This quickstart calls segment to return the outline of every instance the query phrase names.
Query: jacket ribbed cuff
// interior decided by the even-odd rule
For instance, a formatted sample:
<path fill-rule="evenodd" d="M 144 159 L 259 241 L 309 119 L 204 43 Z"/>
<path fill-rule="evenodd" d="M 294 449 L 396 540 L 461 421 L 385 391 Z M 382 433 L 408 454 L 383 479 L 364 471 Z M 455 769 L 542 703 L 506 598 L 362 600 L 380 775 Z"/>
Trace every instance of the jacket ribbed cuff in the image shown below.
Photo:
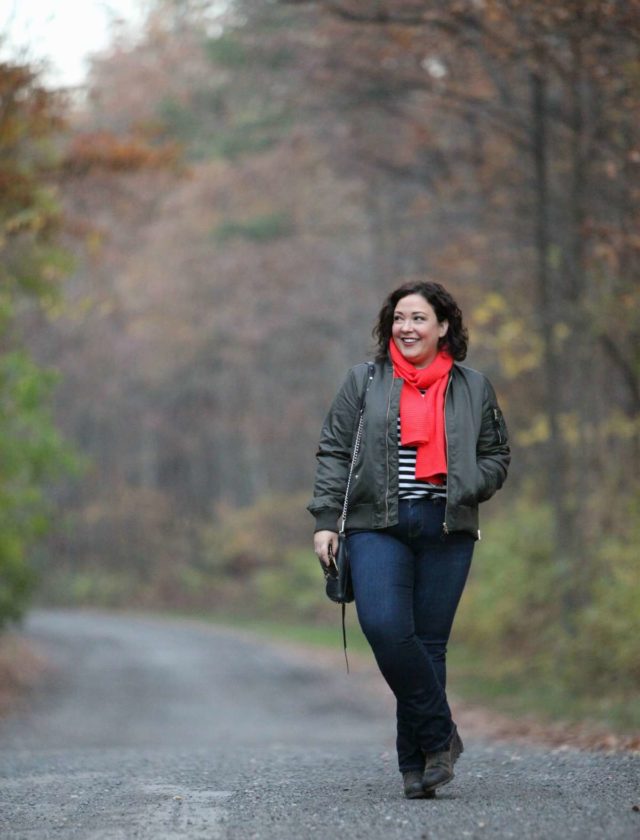
<path fill-rule="evenodd" d="M 332 509 L 323 509 L 314 514 L 316 522 L 315 524 L 314 533 L 323 530 L 338 531 L 338 527 L 337 523 L 341 512 L 337 512 Z"/>

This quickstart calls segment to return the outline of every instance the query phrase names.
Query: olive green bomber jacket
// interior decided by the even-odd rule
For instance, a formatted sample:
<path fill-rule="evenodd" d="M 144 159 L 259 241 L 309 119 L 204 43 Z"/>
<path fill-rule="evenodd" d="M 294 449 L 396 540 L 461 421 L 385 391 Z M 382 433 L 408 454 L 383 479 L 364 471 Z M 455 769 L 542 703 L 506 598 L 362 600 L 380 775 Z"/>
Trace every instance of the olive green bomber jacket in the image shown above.
<path fill-rule="evenodd" d="M 359 407 L 366 382 L 367 392 L 361 445 L 354 468 L 346 524 L 346 528 L 380 529 L 398 523 L 398 451 L 397 426 L 402 380 L 394 377 L 392 364 L 376 362 L 374 376 L 369 379 L 367 362 L 352 367 L 336 396 L 324 422 L 316 455 L 318 461 L 313 497 L 307 508 L 316 519 L 315 530 L 336 530 L 343 504 L 353 441 L 359 417 Z M 445 421 L 447 456 L 447 499 L 444 524 L 445 532 L 466 531 L 478 539 L 478 504 L 490 498 L 503 485 L 510 460 L 507 428 L 493 388 L 486 375 L 455 362 L 452 368 L 445 396 Z"/>

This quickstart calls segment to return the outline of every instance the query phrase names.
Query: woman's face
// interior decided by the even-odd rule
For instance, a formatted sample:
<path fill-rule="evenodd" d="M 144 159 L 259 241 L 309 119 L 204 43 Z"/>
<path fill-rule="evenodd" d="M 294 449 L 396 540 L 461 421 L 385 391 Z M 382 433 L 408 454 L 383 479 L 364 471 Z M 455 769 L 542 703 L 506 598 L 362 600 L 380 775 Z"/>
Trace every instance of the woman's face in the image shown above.
<path fill-rule="evenodd" d="M 392 328 L 392 339 L 406 360 L 410 362 L 417 368 L 427 367 L 435 358 L 438 352 L 438 345 L 439 339 L 446 335 L 448 328 L 448 321 L 439 322 L 431 304 L 421 294 L 410 294 L 400 299 L 395 307 Z"/>

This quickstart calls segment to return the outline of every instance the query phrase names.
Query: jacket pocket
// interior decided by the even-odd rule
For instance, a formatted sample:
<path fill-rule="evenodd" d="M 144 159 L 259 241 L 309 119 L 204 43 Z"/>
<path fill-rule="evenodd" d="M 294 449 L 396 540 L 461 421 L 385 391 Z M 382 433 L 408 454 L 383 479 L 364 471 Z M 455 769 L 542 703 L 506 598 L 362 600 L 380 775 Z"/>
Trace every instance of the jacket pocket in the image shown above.
<path fill-rule="evenodd" d="M 464 490 L 459 499 L 458 503 L 463 505 L 477 507 L 478 504 L 491 498 L 496 493 L 496 487 L 492 476 L 486 473 L 476 464 L 472 483 Z"/>
<path fill-rule="evenodd" d="M 478 478 L 477 482 L 476 503 L 480 503 L 488 500 L 494 495 L 497 489 L 494 475 L 485 473 L 479 466 L 476 467 Z"/>

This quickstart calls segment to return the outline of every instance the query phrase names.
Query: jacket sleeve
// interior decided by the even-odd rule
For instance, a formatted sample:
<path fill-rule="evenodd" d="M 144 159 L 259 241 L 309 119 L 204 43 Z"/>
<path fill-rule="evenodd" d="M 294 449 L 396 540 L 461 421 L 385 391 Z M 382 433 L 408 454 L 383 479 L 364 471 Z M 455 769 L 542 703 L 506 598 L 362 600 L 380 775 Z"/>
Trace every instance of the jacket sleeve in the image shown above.
<path fill-rule="evenodd" d="M 317 466 L 313 493 L 313 497 L 307 508 L 316 519 L 315 530 L 327 530 L 338 531 L 337 522 L 342 510 L 348 475 L 354 432 L 357 424 L 360 395 L 358 368 L 364 367 L 366 374 L 366 365 L 359 365 L 349 371 L 332 404 L 323 424 L 316 456 Z"/>
<path fill-rule="evenodd" d="M 485 378 L 485 385 L 483 397 L 481 426 L 476 448 L 476 459 L 478 471 L 478 490 L 477 501 L 481 502 L 489 499 L 501 488 L 506 478 L 511 457 L 506 424 L 494 390 L 489 380 Z"/>

